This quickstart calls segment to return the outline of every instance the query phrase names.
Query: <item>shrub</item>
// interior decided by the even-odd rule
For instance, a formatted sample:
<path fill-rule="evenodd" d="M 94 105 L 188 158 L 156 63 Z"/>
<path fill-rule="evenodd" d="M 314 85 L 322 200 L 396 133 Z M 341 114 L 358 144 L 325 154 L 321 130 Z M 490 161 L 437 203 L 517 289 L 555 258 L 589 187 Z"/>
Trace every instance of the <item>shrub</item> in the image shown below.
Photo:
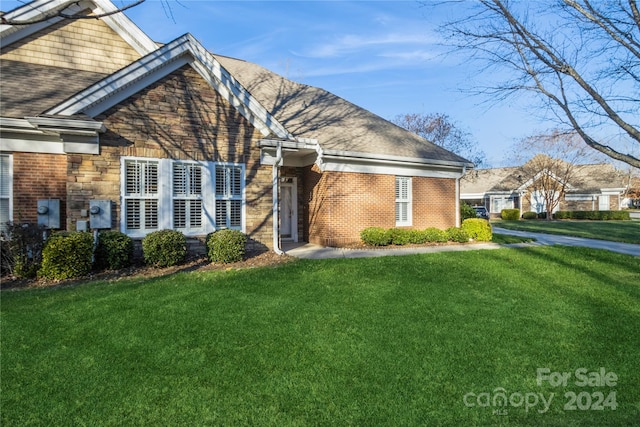
<path fill-rule="evenodd" d="M 446 232 L 449 241 L 460 243 L 465 243 L 469 242 L 469 236 L 462 228 L 456 227 L 451 227 L 446 230 Z"/>
<path fill-rule="evenodd" d="M 553 214 L 556 219 L 567 219 L 590 220 L 630 220 L 630 216 L 628 211 L 559 211 Z"/>
<path fill-rule="evenodd" d="M 481 219 L 467 219 L 463 221 L 461 228 L 468 234 L 468 236 L 472 239 L 479 241 L 491 241 L 492 237 L 492 231 L 490 223 L 488 221 Z"/>
<path fill-rule="evenodd" d="M 366 245 L 375 246 L 388 246 L 391 242 L 390 232 L 380 227 L 370 227 L 361 231 L 360 235 L 361 239 Z"/>
<path fill-rule="evenodd" d="M 36 277 L 37 273 L 41 266 L 42 260 L 42 252 L 44 244 L 44 237 L 45 228 L 34 223 L 25 223 L 21 224 L 9 222 L 6 225 L 6 234 L 9 240 L 2 243 L 2 254 L 3 272 L 10 271 L 17 277 L 22 278 L 31 278 Z"/>
<path fill-rule="evenodd" d="M 167 267 L 179 264 L 184 261 L 186 254 L 186 238 L 183 233 L 175 230 L 159 230 L 149 234 L 143 238 L 142 242 L 143 256 L 146 263 L 158 267 Z"/>
<path fill-rule="evenodd" d="M 407 229 L 393 228 L 388 231 L 390 238 L 390 242 L 394 245 L 406 245 L 410 243 L 411 237 L 411 230 Z"/>
<path fill-rule="evenodd" d="M 80 277 L 87 275 L 91 271 L 93 250 L 93 237 L 91 233 L 85 232 L 65 232 L 53 234 L 49 237 L 45 243 L 42 254 L 42 265 L 39 271 L 41 277 L 58 280 L 61 280 Z"/>
<path fill-rule="evenodd" d="M 525 212 L 522 214 L 522 218 L 526 220 L 538 219 L 537 218 L 538 216 L 536 212 L 528 211 L 530 212 Z"/>
<path fill-rule="evenodd" d="M 501 212 L 501 218 L 504 220 L 518 220 L 520 217 L 520 210 L 518 209 L 503 209 Z"/>
<path fill-rule="evenodd" d="M 444 243 L 450 240 L 447 231 L 441 230 L 435 227 L 431 227 L 424 230 L 424 234 L 426 235 L 426 241 L 434 243 Z"/>
<path fill-rule="evenodd" d="M 409 230 L 409 243 L 414 244 L 423 244 L 427 242 L 428 242 L 426 232 L 422 230 L 411 229 L 413 230 Z"/>
<path fill-rule="evenodd" d="M 132 263 L 134 247 L 132 239 L 123 233 L 113 230 L 108 230 L 99 232 L 98 241 L 95 249 L 94 258 L 94 268 L 99 270 L 104 269 L 110 269 L 115 270 L 129 267 Z"/>
<path fill-rule="evenodd" d="M 462 221 L 463 220 L 469 218 L 475 218 L 477 217 L 476 212 L 471 205 L 470 205 L 466 203 L 462 203 L 460 207 L 460 212 Z"/>
<path fill-rule="evenodd" d="M 209 234 L 206 239 L 207 252 L 209 260 L 214 263 L 229 263 L 242 261 L 245 253 L 247 238 L 243 233 L 237 230 L 223 229 Z"/>

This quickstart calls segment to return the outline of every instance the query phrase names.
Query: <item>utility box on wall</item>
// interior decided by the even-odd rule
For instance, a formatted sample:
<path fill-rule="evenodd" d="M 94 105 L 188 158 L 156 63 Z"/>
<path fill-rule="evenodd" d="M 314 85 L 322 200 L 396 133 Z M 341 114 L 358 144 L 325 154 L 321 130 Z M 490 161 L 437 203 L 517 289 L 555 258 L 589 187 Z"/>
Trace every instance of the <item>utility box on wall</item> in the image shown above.
<path fill-rule="evenodd" d="M 43 226 L 49 229 L 60 229 L 60 199 L 42 199 L 37 201 L 37 222 L 39 226 Z"/>
<path fill-rule="evenodd" d="M 90 200 L 90 207 L 89 211 L 90 221 L 90 229 L 110 229 L 112 221 L 111 218 L 112 205 L 111 200 Z"/>

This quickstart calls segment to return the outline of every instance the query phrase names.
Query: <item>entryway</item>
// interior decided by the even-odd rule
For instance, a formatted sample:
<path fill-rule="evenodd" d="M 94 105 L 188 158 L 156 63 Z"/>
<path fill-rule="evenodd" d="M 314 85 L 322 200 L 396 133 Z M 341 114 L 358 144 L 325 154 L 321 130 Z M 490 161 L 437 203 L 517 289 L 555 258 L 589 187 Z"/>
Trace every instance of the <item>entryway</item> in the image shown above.
<path fill-rule="evenodd" d="M 281 193 L 280 198 L 280 233 L 281 241 L 286 242 L 298 242 L 298 223 L 297 200 L 297 179 L 294 177 L 281 177 L 280 189 Z"/>

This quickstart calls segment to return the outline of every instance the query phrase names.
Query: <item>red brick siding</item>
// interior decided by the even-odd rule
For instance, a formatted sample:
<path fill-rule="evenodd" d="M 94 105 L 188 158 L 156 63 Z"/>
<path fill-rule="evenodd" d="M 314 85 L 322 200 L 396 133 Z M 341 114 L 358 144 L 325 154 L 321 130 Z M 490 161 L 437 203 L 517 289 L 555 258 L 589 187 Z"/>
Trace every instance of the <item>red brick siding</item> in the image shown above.
<path fill-rule="evenodd" d="M 66 155 L 16 152 L 13 155 L 13 219 L 17 222 L 37 222 L 37 199 L 61 199 L 61 225 L 64 229 L 66 204 Z"/>
<path fill-rule="evenodd" d="M 305 186 L 304 190 L 306 203 L 304 207 L 305 223 L 309 225 L 305 230 L 305 237 L 309 242 L 324 245 L 342 245 L 360 241 L 359 232 L 365 228 L 375 226 L 386 228 L 395 227 L 395 176 L 337 172 L 321 172 L 316 165 L 305 170 Z M 413 177 L 412 181 L 413 193 L 413 228 L 437 227 L 444 229 L 456 225 L 456 204 L 455 179 L 448 179 Z"/>

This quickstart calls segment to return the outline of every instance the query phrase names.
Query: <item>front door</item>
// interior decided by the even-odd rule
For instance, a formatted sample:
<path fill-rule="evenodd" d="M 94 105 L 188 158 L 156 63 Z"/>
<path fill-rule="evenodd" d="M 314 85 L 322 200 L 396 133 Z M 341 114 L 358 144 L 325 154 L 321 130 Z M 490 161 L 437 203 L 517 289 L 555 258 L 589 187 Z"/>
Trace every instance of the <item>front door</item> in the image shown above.
<path fill-rule="evenodd" d="M 283 241 L 291 241 L 298 242 L 297 223 L 297 184 L 295 178 L 284 178 L 281 184 L 280 224 L 280 236 Z"/>

